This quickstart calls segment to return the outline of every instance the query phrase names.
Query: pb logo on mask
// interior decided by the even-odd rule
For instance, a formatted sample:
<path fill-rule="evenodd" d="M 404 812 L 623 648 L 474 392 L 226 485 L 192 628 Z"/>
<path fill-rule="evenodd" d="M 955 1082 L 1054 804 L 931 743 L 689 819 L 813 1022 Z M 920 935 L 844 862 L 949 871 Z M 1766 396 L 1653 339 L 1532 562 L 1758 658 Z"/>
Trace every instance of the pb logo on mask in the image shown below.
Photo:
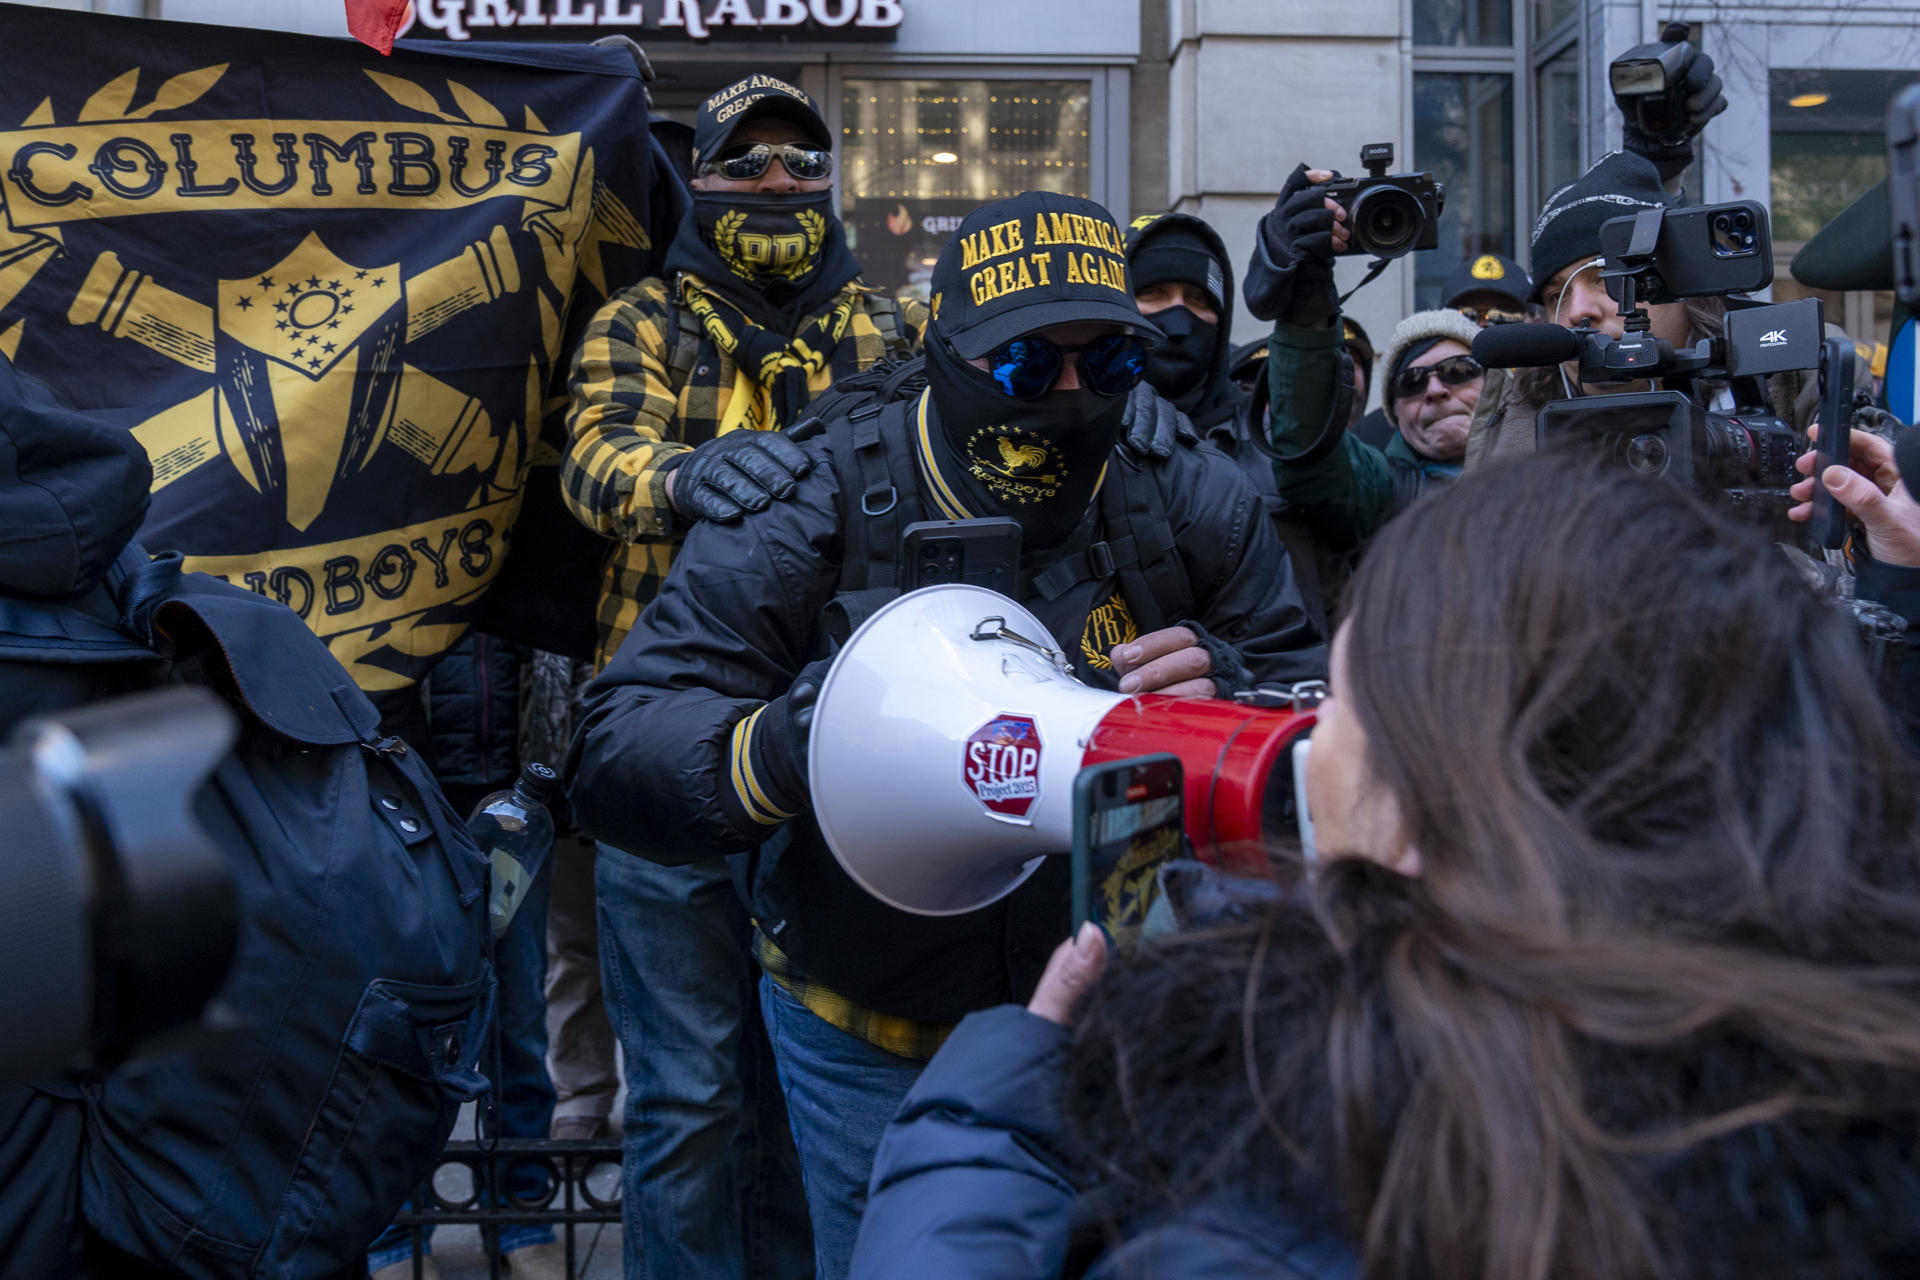
<path fill-rule="evenodd" d="M 772 278 L 793 280 L 806 274 L 817 264 L 827 231 L 826 217 L 815 208 L 785 207 L 777 204 L 770 208 L 759 205 L 719 211 L 712 225 L 712 243 L 717 254 L 735 274 L 748 281 Z"/>

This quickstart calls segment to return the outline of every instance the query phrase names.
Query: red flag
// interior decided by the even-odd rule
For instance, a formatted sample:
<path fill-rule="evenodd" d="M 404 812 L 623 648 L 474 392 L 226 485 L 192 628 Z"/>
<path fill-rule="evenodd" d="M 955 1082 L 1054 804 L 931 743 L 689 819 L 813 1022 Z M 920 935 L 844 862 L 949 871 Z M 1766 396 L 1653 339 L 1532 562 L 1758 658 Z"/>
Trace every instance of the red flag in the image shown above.
<path fill-rule="evenodd" d="M 349 32 L 356 38 L 385 55 L 390 56 L 396 34 L 407 22 L 411 5 L 410 0 L 345 0 Z"/>

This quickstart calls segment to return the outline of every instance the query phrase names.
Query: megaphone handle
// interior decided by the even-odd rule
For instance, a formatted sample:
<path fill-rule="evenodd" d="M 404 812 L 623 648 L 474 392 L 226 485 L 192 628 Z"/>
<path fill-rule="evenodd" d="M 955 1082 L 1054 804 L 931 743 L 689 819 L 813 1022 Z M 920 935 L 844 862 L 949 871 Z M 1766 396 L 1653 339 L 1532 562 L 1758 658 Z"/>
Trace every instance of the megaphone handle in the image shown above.
<path fill-rule="evenodd" d="M 1003 640 L 1023 647 L 1041 656 L 1062 669 L 1070 670 L 1070 666 L 1061 653 L 1026 637 L 1006 627 L 1004 617 L 997 615 L 982 619 L 970 633 L 970 639 L 977 641 Z"/>

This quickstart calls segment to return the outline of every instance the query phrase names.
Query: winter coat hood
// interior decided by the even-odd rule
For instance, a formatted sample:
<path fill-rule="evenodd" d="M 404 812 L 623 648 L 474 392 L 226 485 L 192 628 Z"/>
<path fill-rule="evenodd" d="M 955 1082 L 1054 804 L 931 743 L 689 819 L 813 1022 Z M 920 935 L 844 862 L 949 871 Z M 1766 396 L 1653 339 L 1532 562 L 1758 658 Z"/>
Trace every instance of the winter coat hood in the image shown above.
<path fill-rule="evenodd" d="M 1235 281 L 1230 258 L 1218 233 L 1206 221 L 1191 215 L 1172 213 L 1136 217 L 1125 232 L 1124 240 L 1130 267 L 1152 241 L 1176 229 L 1203 242 L 1220 269 L 1220 325 L 1213 366 L 1197 394 L 1191 393 L 1173 401 L 1202 432 L 1215 423 L 1230 418 L 1243 395 L 1229 378 L 1233 349 L 1230 336 L 1236 304 Z"/>
<path fill-rule="evenodd" d="M 128 430 L 59 405 L 45 388 L 18 371 L 0 356 L 0 592 L 55 600 L 81 594 L 97 584 L 135 533 L 148 509 L 151 469 L 145 450 Z"/>

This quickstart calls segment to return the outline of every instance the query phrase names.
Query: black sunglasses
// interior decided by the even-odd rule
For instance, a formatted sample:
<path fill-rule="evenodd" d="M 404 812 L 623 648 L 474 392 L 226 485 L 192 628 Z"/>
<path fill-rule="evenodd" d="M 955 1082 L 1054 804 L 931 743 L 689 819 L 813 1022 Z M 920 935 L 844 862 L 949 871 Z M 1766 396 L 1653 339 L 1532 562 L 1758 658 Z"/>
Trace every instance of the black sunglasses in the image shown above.
<path fill-rule="evenodd" d="M 791 143 L 773 144 L 758 142 L 731 149 L 703 165 L 703 172 L 714 173 L 734 181 L 746 181 L 760 177 L 767 169 L 775 156 L 779 158 L 789 174 L 798 180 L 815 180 L 827 178 L 833 171 L 833 157 L 831 152 L 822 148 Z"/>
<path fill-rule="evenodd" d="M 1449 387 L 1461 385 L 1483 376 L 1484 370 L 1478 361 L 1467 355 L 1453 355 L 1430 365 L 1418 366 L 1403 369 L 1394 378 L 1390 390 L 1395 399 L 1411 398 L 1425 393 L 1430 376 L 1436 375 Z"/>
<path fill-rule="evenodd" d="M 1138 336 L 1127 331 L 1102 334 L 1081 345 L 1065 346 L 1036 335 L 1020 336 L 987 353 L 988 371 L 1005 394 L 1016 399 L 1034 399 L 1046 393 L 1055 384 L 1069 354 L 1077 355 L 1080 382 L 1097 394 L 1108 397 L 1124 395 L 1140 382 L 1146 368 L 1145 346 Z"/>

